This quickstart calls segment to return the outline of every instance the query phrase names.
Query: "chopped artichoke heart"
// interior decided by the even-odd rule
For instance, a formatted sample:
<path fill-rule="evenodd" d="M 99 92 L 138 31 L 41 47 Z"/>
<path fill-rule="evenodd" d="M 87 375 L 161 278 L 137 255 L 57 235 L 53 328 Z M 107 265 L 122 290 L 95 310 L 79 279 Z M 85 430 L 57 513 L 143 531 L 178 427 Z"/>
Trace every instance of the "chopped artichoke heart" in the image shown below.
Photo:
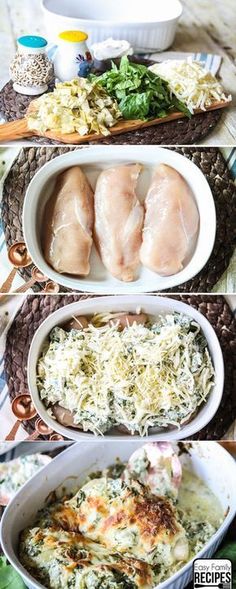
<path fill-rule="evenodd" d="M 54 130 L 63 134 L 76 132 L 82 136 L 86 134 L 93 133 L 107 135 L 110 133 L 109 128 L 115 125 L 117 121 L 122 117 L 116 101 L 109 96 L 104 88 L 94 82 L 92 83 L 83 78 L 78 78 L 70 82 L 58 83 L 54 91 L 43 95 L 34 102 L 34 110 L 27 115 L 28 125 L 29 129 L 35 130 L 41 133 Z"/>

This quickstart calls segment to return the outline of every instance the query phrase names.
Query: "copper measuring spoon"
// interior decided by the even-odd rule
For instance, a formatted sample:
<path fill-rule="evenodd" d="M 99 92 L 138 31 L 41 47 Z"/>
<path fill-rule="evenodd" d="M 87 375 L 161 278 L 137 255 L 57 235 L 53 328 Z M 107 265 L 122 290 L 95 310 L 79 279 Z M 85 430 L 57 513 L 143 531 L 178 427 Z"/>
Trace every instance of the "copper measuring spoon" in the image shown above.
<path fill-rule="evenodd" d="M 34 406 L 30 394 L 20 394 L 12 401 L 11 406 L 12 411 L 15 416 L 17 420 L 13 426 L 9 433 L 5 439 L 5 441 L 13 441 L 20 426 L 22 421 L 27 421 L 31 419 L 37 415 L 37 412 Z"/>
<path fill-rule="evenodd" d="M 26 438 L 27 441 L 34 440 L 38 438 L 41 434 L 43 436 L 52 434 L 53 433 L 53 429 L 48 426 L 47 425 L 41 418 L 38 418 L 35 423 L 35 431 L 30 435 Z"/>
<path fill-rule="evenodd" d="M 16 274 L 18 269 L 30 266 L 32 264 L 32 260 L 29 255 L 26 246 L 24 242 L 17 242 L 9 248 L 8 254 L 8 258 L 13 267 L 7 278 L 1 286 L 0 291 L 2 293 L 7 293 L 9 292 Z"/>
<path fill-rule="evenodd" d="M 64 437 L 62 435 L 54 433 L 55 434 L 50 435 L 49 440 L 52 441 L 64 441 Z"/>
<path fill-rule="evenodd" d="M 45 286 L 43 290 L 44 293 L 51 294 L 57 294 L 59 292 L 60 288 L 59 284 L 53 281 L 48 281 Z"/>
<path fill-rule="evenodd" d="M 47 281 L 48 279 L 35 265 L 32 269 L 31 274 L 31 279 L 29 280 L 23 285 L 15 290 L 16 293 L 20 293 L 25 292 L 29 289 L 37 282 L 42 283 Z"/>

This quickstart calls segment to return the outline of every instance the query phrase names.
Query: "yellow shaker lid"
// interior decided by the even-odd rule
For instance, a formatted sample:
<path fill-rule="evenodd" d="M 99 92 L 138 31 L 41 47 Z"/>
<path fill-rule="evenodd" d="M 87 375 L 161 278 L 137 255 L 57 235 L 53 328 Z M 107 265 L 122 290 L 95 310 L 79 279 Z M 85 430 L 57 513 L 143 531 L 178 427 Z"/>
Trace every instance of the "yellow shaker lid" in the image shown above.
<path fill-rule="evenodd" d="M 81 31 L 77 30 L 67 30 L 69 31 L 64 31 L 62 32 L 58 35 L 59 39 L 70 42 L 80 42 L 85 41 L 88 39 L 88 35 L 85 33 Z"/>

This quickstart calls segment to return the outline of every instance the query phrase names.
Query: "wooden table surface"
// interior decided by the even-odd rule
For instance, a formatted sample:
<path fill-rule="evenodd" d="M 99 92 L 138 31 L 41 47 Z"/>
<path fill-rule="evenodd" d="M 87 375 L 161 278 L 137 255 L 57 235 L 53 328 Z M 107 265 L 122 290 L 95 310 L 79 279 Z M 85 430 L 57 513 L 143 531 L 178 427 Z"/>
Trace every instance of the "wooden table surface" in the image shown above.
<path fill-rule="evenodd" d="M 233 106 L 224 113 L 223 118 L 215 130 L 203 141 L 201 145 L 234 145 L 236 140 L 236 19 L 235 0 L 182 0 L 184 7 L 183 15 L 180 21 L 175 42 L 171 49 L 176 50 L 196 52 L 207 52 L 221 55 L 223 60 L 220 72 L 222 82 L 226 91 L 233 95 Z M 22 34 L 45 34 L 42 9 L 40 0 L 0 0 L 0 41 L 1 45 L 0 64 L 0 81 L 7 82 L 9 62 L 15 51 L 15 39 Z"/>

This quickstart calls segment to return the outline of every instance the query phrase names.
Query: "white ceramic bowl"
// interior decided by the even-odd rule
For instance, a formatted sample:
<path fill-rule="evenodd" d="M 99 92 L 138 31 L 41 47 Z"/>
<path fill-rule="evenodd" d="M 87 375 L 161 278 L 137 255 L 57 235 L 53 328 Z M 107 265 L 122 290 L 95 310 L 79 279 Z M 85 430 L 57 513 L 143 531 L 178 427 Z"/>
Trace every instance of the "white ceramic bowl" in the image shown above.
<path fill-rule="evenodd" d="M 43 589 L 43 585 L 37 582 L 21 565 L 18 558 L 18 540 L 20 531 L 32 523 L 39 509 L 43 507 L 49 494 L 56 489 L 60 492 L 60 486 L 64 488 L 67 493 L 76 489 L 76 485 L 81 485 L 84 479 L 89 472 L 107 467 L 115 461 L 118 455 L 121 460 L 126 461 L 132 452 L 142 444 L 131 442 L 123 444 L 102 442 L 104 443 L 75 444 L 56 458 L 47 466 L 32 478 L 17 494 L 7 508 L 2 520 L 1 531 L 1 541 L 3 549 L 8 559 L 23 578 L 29 589 Z M 185 465 L 203 480 L 220 501 L 226 517 L 219 529 L 196 557 L 209 558 L 215 553 L 236 513 L 236 464 L 232 457 L 220 446 L 214 442 L 192 442 L 188 448 L 188 454 L 184 453 L 180 458 Z M 192 568 L 193 560 L 190 560 L 183 568 L 168 579 L 158 585 L 158 589 L 183 589 L 192 578 Z"/>
<path fill-rule="evenodd" d="M 105 146 L 96 146 L 76 150 L 57 157 L 46 164 L 35 174 L 27 190 L 23 210 L 23 228 L 24 238 L 29 252 L 35 265 L 47 276 L 52 280 L 73 291 L 77 290 L 102 294 L 117 294 L 158 291 L 176 287 L 194 277 L 205 265 L 211 253 L 215 241 L 216 217 L 214 202 L 209 185 L 200 169 L 185 157 L 169 149 L 152 146 L 122 146 L 109 147 Z M 173 167 L 185 178 L 193 193 L 198 208 L 200 219 L 200 226 L 197 243 L 190 259 L 179 273 L 171 276 L 162 277 L 144 267 L 140 267 L 138 278 L 134 282 L 126 283 L 113 278 L 103 265 L 94 245 L 91 256 L 91 270 L 89 276 L 82 278 L 59 274 L 45 261 L 42 252 L 40 233 L 44 208 L 47 200 L 52 192 L 56 176 L 65 169 L 74 165 L 80 165 L 87 176 L 93 188 L 95 188 L 97 178 L 100 171 L 113 165 L 138 162 L 144 166 L 137 187 L 137 193 L 140 199 L 144 198 L 150 183 L 153 168 L 160 163 L 165 163 Z"/>
<path fill-rule="evenodd" d="M 89 0 L 85 2 L 74 0 L 41 0 L 45 18 L 45 23 L 49 40 L 56 42 L 59 33 L 64 30 L 78 29 L 88 33 L 88 45 L 102 41 L 110 37 L 117 39 L 124 39 L 130 42 L 135 51 L 151 52 L 164 50 L 172 44 L 175 36 L 178 21 L 182 13 L 182 7 L 179 0 L 148 0 L 144 2 L 133 0 L 118 0 Z"/>
<path fill-rule="evenodd" d="M 191 440 L 191 436 L 207 425 L 216 412 L 221 400 L 224 381 L 224 367 L 221 349 L 215 332 L 206 318 L 193 308 L 186 304 L 167 297 L 140 295 L 124 296 L 105 297 L 89 299 L 67 305 L 54 312 L 40 325 L 31 343 L 28 360 L 28 385 L 33 402 L 41 418 L 58 433 L 73 440 L 94 439 L 94 433 L 87 433 L 61 425 L 49 416 L 46 409 L 39 396 L 36 380 L 36 371 L 37 363 L 46 340 L 53 327 L 61 325 L 70 319 L 72 315 L 82 315 L 89 316 L 95 313 L 114 311 L 124 311 L 135 312 L 137 307 L 141 307 L 144 312 L 150 315 L 166 314 L 174 311 L 187 314 L 193 318 L 199 323 L 206 338 L 215 370 L 215 384 L 207 401 L 200 409 L 197 415 L 188 423 L 182 426 L 180 430 L 168 429 L 164 432 L 158 432 L 153 429 L 148 438 L 152 440 L 173 440 L 187 438 Z M 125 435 L 116 431 L 105 435 L 106 439 L 121 440 L 130 440 L 130 435 Z M 140 439 L 139 435 L 134 435 L 132 439 Z"/>

